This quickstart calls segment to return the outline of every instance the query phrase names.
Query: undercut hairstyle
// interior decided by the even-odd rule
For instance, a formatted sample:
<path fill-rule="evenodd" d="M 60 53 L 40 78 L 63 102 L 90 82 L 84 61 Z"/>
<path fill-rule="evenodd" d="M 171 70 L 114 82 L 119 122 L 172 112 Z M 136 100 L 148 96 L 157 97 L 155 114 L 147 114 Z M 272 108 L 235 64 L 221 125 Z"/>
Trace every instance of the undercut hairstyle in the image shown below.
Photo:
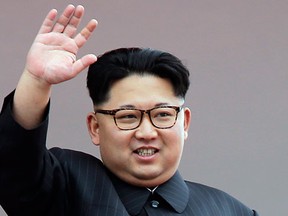
<path fill-rule="evenodd" d="M 102 55 L 98 56 L 98 60 L 89 67 L 87 78 L 87 87 L 92 101 L 95 107 L 109 100 L 109 95 L 110 89 L 115 81 L 125 78 L 131 75 L 138 75 L 142 76 L 147 75 L 153 75 L 168 80 L 172 84 L 175 95 L 176 96 L 184 99 L 190 83 L 189 80 L 189 71 L 177 57 L 169 53 L 148 48 L 121 48 L 107 52 Z"/>

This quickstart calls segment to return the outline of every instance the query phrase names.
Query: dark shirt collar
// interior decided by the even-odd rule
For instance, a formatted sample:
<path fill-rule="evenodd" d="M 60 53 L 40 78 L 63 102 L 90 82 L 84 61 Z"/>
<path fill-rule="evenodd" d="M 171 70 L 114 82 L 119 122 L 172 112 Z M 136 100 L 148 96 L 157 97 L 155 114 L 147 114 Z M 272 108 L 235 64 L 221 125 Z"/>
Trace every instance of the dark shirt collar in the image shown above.
<path fill-rule="evenodd" d="M 172 177 L 172 178 L 163 184 L 158 187 L 155 192 L 156 192 L 164 199 L 168 202 L 177 213 L 182 213 L 185 209 L 188 203 L 189 199 L 189 189 L 188 187 L 181 176 L 178 171 Z"/>
<path fill-rule="evenodd" d="M 134 186 L 124 182 L 108 171 L 114 186 L 118 194 L 126 209 L 130 215 L 136 215 L 140 213 L 149 197 L 152 193 L 146 189 L 148 188 Z M 182 213 L 185 209 L 188 203 L 189 199 L 189 190 L 186 184 L 182 178 L 178 171 L 172 177 L 172 178 L 163 184 L 158 187 L 154 192 L 161 196 L 177 213 Z"/>
<path fill-rule="evenodd" d="M 107 169 L 107 171 L 114 186 L 116 191 L 118 194 L 122 202 L 129 214 L 130 215 L 138 215 L 141 211 L 150 195 L 150 192 L 146 189 L 148 188 L 134 186 L 127 183 L 121 180 L 113 174 Z"/>

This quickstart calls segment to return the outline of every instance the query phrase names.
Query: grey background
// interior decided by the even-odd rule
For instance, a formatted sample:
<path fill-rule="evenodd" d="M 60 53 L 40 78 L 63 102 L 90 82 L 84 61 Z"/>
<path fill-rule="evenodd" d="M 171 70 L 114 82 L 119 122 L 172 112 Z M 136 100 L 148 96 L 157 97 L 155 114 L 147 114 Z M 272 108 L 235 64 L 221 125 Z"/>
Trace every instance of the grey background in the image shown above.
<path fill-rule="evenodd" d="M 26 54 L 47 12 L 52 8 L 57 8 L 60 12 L 68 3 L 83 4 L 86 8 L 86 15 L 81 26 L 92 17 L 99 21 L 99 26 L 92 38 L 79 55 L 92 52 L 96 54 L 119 47 L 134 46 L 151 47 L 171 52 L 183 60 L 191 72 L 191 87 L 185 104 L 192 109 L 193 119 L 180 170 L 185 178 L 219 188 L 231 194 L 249 206 L 258 210 L 262 216 L 276 215 L 283 216 L 288 213 L 288 138 L 287 134 L 288 124 L 288 32 L 287 23 L 288 0 L 181 0 L 177 1 L 167 0 L 123 0 L 119 1 L 89 0 L 60 0 L 39 1 L 24 0 L 1 1 L 0 24 L 1 28 L 0 41 L 1 45 L 0 56 L 1 62 L 0 95 L 1 101 L 15 86 L 24 66 Z M 49 147 L 56 145 L 76 149 L 98 155 L 98 149 L 90 143 L 85 123 L 86 113 L 92 109 L 85 86 L 85 71 L 79 77 L 54 88 L 52 100 L 51 119 L 48 140 Z M 6 215 L 1 210 L 0 215 Z"/>

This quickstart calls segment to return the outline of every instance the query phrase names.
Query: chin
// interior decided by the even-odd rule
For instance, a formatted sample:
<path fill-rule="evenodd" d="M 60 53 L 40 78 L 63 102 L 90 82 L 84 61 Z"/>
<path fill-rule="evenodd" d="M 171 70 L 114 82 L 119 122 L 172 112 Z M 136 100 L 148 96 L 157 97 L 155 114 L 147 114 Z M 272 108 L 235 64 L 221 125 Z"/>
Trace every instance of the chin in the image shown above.
<path fill-rule="evenodd" d="M 171 178 L 173 174 L 171 176 L 170 174 L 165 172 L 166 173 L 153 172 L 145 173 L 141 172 L 141 174 L 139 173 L 135 176 L 134 176 L 132 181 L 128 183 L 138 186 L 147 187 L 153 187 L 162 184 Z"/>

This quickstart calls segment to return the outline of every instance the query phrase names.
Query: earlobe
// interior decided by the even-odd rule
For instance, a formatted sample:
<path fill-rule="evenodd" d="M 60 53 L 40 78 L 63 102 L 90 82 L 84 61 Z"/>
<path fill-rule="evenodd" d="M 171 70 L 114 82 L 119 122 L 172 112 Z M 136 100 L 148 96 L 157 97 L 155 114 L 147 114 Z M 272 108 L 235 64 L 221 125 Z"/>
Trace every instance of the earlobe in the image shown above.
<path fill-rule="evenodd" d="M 93 143 L 94 144 L 98 146 L 100 142 L 98 141 L 100 141 L 99 136 L 99 125 L 95 114 L 91 112 L 87 116 L 86 122 L 89 134 L 91 139 Z"/>

